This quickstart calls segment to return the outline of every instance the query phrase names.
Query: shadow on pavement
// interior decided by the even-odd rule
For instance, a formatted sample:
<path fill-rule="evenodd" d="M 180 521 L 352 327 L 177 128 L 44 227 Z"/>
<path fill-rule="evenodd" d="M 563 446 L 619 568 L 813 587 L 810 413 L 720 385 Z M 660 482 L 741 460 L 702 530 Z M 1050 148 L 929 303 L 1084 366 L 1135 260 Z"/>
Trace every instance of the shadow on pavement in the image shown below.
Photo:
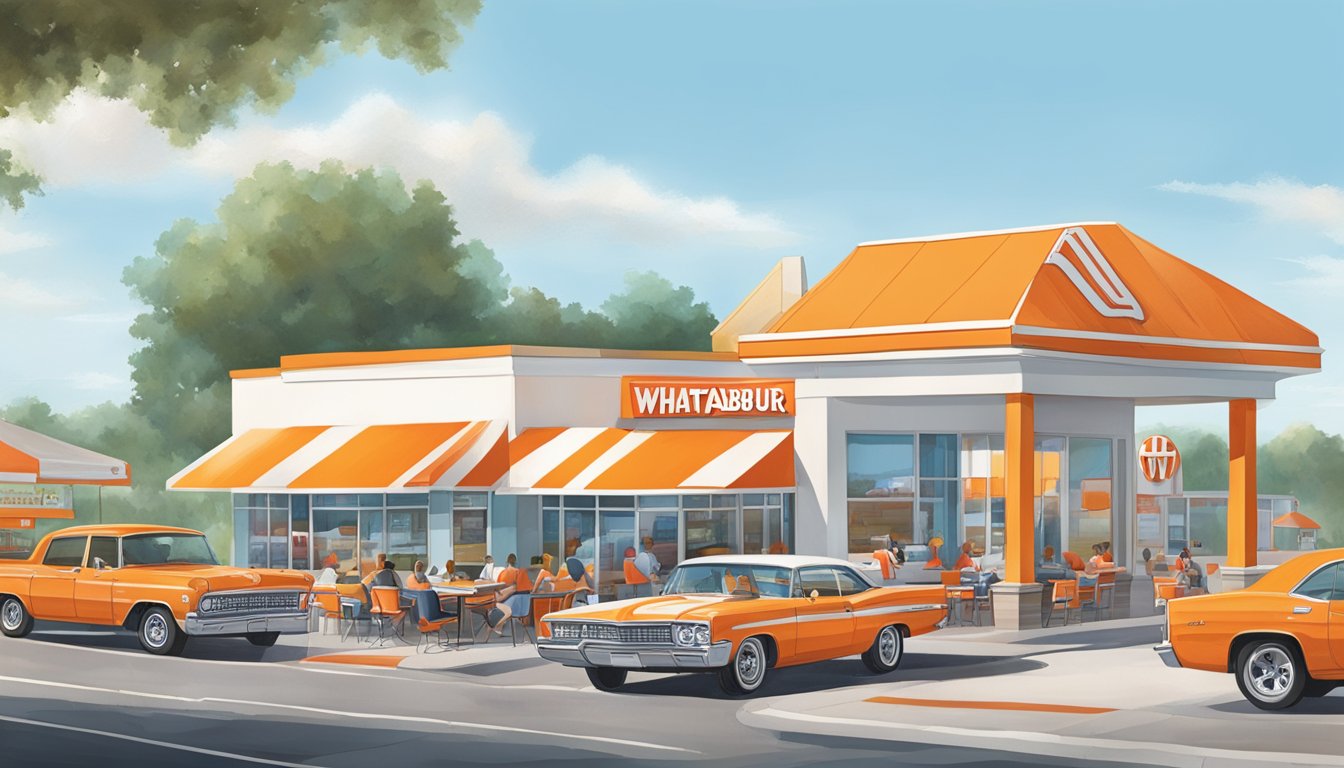
<path fill-rule="evenodd" d="M 186 659 L 273 663 L 290 662 L 300 660 L 312 654 L 308 648 L 278 645 L 270 648 L 260 648 L 252 645 L 244 638 L 192 638 L 188 642 L 182 655 Z M 150 656 L 141 647 L 134 633 L 113 631 L 103 627 L 83 631 L 66 627 L 45 629 L 40 624 L 28 638 L 38 642 L 125 652 L 131 654 Z"/>
<path fill-rule="evenodd" d="M 1324 697 L 1314 698 L 1304 698 L 1296 705 L 1286 710 L 1270 711 L 1262 710 L 1244 700 L 1233 701 L 1209 706 L 1208 709 L 1221 712 L 1244 715 L 1261 715 L 1273 717 L 1314 716 L 1330 715 L 1335 716 L 1344 714 L 1344 691 Z"/>
<path fill-rule="evenodd" d="M 1161 628 L 1157 626 L 1139 626 L 1132 627 L 1097 629 L 1082 629 L 1075 631 L 1068 631 L 1061 627 L 1061 632 L 1057 634 L 1044 634 L 1011 642 L 1016 645 L 1054 645 L 1067 644 L 1086 645 L 1088 649 L 1105 648 L 1117 648 L 1145 644 L 1156 644 L 1161 642 Z"/>
<path fill-rule="evenodd" d="M 878 675 L 869 672 L 858 658 L 827 661 L 770 671 L 757 696 L 774 696 L 815 692 L 848 687 L 907 681 L 938 681 L 1002 675 L 1044 668 L 1046 664 L 1038 661 L 1011 657 L 970 657 L 951 654 L 911 654 L 906 655 L 900 668 L 890 674 Z M 628 683 L 621 688 L 622 692 L 664 696 L 731 698 L 722 692 L 712 674 L 680 674 Z"/>

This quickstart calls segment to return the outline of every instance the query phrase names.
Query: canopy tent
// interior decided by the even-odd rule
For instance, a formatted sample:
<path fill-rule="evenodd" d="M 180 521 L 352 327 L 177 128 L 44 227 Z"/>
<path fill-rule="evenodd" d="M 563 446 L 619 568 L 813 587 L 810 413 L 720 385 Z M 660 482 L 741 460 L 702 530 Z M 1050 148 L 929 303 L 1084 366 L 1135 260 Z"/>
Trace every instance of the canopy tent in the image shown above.
<path fill-rule="evenodd" d="M 124 461 L 88 450 L 4 421 L 0 421 L 0 482 L 22 484 L 81 484 L 125 486 L 130 484 L 130 465 Z"/>
<path fill-rule="evenodd" d="M 1321 528 L 1320 524 L 1309 517 L 1299 512 L 1289 512 L 1275 519 L 1272 524 L 1273 527 L 1290 528 L 1298 529 L 1317 530 Z"/>

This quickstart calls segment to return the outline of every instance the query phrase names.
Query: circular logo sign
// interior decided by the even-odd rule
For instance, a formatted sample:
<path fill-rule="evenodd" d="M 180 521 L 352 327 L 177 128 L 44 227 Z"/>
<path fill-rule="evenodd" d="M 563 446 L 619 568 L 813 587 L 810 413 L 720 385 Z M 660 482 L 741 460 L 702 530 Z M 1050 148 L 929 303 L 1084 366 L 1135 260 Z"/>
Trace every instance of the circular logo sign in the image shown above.
<path fill-rule="evenodd" d="M 1174 442 L 1169 437 L 1162 435 L 1152 435 L 1145 439 L 1139 448 L 1139 462 L 1144 478 L 1153 483 L 1160 483 L 1170 479 L 1175 475 L 1180 465 L 1180 454 Z"/>

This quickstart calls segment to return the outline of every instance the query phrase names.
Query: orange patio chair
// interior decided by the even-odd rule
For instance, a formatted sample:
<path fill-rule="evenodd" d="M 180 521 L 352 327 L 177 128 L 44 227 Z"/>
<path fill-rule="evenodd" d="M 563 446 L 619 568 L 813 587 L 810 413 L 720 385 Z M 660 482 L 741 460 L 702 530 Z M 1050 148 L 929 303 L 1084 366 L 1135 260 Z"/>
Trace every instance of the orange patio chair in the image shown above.
<path fill-rule="evenodd" d="M 1064 623 L 1066 627 L 1070 622 L 1070 609 L 1080 606 L 1078 581 L 1074 579 L 1067 580 L 1053 580 L 1050 612 L 1044 625 L 1048 627 L 1057 608 L 1063 607 L 1064 611 Z"/>
<path fill-rule="evenodd" d="M 446 648 L 447 640 L 444 631 L 446 627 L 457 623 L 461 617 L 444 612 L 436 594 L 431 590 L 419 590 L 414 593 L 414 608 L 416 612 L 417 624 L 420 634 L 420 640 L 417 646 L 417 653 L 421 652 L 421 646 L 425 647 L 425 652 L 429 652 L 432 647 L 430 643 L 430 635 L 437 635 L 437 647 L 441 649 Z"/>
<path fill-rule="evenodd" d="M 402 638 L 402 628 L 407 611 L 400 599 L 401 592 L 398 588 L 389 586 L 375 586 L 370 590 L 373 604 L 370 610 L 370 615 L 378 624 L 379 634 L 374 644 L 381 646 L 390 642 L 392 636 Z"/>

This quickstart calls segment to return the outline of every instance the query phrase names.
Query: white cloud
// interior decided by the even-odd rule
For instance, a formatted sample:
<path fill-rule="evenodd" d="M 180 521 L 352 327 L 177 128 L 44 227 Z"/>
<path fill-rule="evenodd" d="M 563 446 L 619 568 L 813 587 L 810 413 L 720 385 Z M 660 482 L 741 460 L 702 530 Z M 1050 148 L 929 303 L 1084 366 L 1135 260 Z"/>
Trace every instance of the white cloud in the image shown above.
<path fill-rule="evenodd" d="M 687 195 L 655 187 L 631 169 L 593 154 L 580 158 L 558 172 L 547 175 L 532 164 L 530 139 L 516 131 L 500 115 L 486 111 L 467 121 L 426 119 L 380 93 L 361 98 L 330 124 L 280 129 L 256 118 L 235 129 L 218 129 L 190 149 L 174 147 L 127 102 L 111 101 L 79 91 L 58 108 L 51 123 L 39 123 L 22 115 L 0 120 L 0 146 L 12 147 L 20 160 L 44 176 L 51 186 L 114 182 L 155 176 L 183 166 L 213 175 L 245 176 L 260 162 L 286 160 L 300 168 L 314 168 L 324 159 L 337 158 L 352 168 L 393 168 L 410 184 L 425 178 L 436 184 L 454 207 L 463 233 L 496 245 L 543 241 L 559 237 L 664 244 L 705 239 L 746 247 L 779 247 L 798 239 L 782 222 L 769 214 L 744 211 L 738 203 L 725 197 Z"/>
<path fill-rule="evenodd" d="M 43 247 L 51 244 L 50 239 L 44 235 L 35 232 L 15 231 L 0 225 L 0 256 Z"/>
<path fill-rule="evenodd" d="M 74 374 L 65 378 L 73 389 L 84 391 L 97 391 L 124 388 L 128 388 L 130 382 L 128 377 L 94 371 Z"/>
<path fill-rule="evenodd" d="M 1302 266 L 1309 274 L 1298 278 L 1282 281 L 1282 284 L 1308 291 L 1328 292 L 1337 295 L 1339 291 L 1344 290 L 1344 259 L 1321 255 L 1302 258 L 1294 258 L 1285 260 Z"/>
<path fill-rule="evenodd" d="M 50 310 L 68 308 L 74 303 L 70 297 L 58 294 L 28 280 L 13 277 L 0 273 L 0 306 L 10 310 Z"/>
<path fill-rule="evenodd" d="M 1267 217 L 1283 221 L 1307 224 L 1338 243 L 1344 243 L 1344 189 L 1326 184 L 1311 186 L 1298 181 L 1275 177 L 1252 183 L 1241 182 L 1208 184 L 1172 181 L 1160 186 L 1164 190 L 1208 196 L 1224 200 L 1251 205 Z"/>
<path fill-rule="evenodd" d="M 68 322 L 93 325 L 121 325 L 128 326 L 140 313 L 136 311 L 124 311 L 120 312 L 80 313 L 66 316 L 61 319 Z"/>

